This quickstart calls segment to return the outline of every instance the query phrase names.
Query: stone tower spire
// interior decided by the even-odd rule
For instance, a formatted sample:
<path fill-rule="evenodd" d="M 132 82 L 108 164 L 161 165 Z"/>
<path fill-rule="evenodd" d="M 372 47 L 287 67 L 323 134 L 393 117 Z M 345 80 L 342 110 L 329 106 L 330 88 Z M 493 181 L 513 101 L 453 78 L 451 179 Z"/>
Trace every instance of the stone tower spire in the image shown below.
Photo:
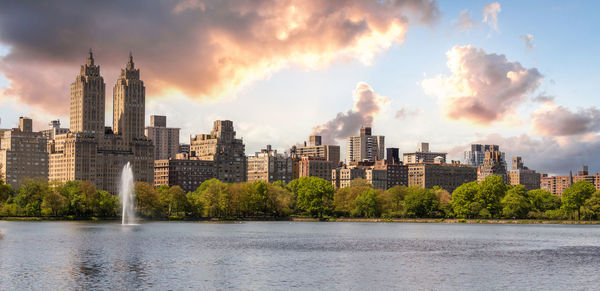
<path fill-rule="evenodd" d="M 123 136 L 124 139 L 139 139 L 144 137 L 145 121 L 145 88 L 143 82 L 139 77 L 139 70 L 134 67 L 133 57 L 130 52 L 128 62 L 123 70 L 121 70 L 121 74 L 113 90 L 113 119 L 114 133 Z"/>
<path fill-rule="evenodd" d="M 86 64 L 81 66 L 80 74 L 76 78 L 75 82 L 71 83 L 70 131 L 74 133 L 80 133 L 87 136 L 100 136 L 104 134 L 105 126 L 105 84 L 103 79 L 100 75 L 100 67 L 95 65 L 92 50 L 90 49 L 87 57 Z"/>

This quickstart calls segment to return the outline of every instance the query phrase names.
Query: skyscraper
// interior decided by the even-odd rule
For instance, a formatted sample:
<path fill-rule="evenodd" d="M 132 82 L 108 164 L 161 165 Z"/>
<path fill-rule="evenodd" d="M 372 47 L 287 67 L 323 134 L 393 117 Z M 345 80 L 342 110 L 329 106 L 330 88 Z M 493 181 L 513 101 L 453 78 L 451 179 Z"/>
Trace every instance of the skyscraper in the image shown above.
<path fill-rule="evenodd" d="M 130 52 L 128 63 L 125 68 L 121 69 L 121 74 L 116 83 L 113 90 L 113 120 L 114 134 L 123 136 L 126 139 L 139 139 L 144 137 L 145 119 L 145 89 L 143 81 L 140 80 L 140 71 L 134 67 L 133 57 Z"/>
<path fill-rule="evenodd" d="M 422 142 L 418 144 L 417 152 L 407 153 L 403 153 L 403 162 L 405 165 L 415 163 L 432 163 L 436 162 L 436 160 L 442 163 L 445 163 L 447 153 L 435 152 L 431 152 L 429 148 L 429 143 Z"/>
<path fill-rule="evenodd" d="M 347 146 L 346 157 L 346 163 L 368 161 L 373 162 L 376 160 L 384 160 L 385 148 L 384 136 L 373 136 L 372 133 L 371 127 L 361 127 L 359 136 L 351 136 L 346 139 Z"/>
<path fill-rule="evenodd" d="M 179 140 L 180 128 L 171 128 L 167 127 L 166 116 L 151 115 L 150 120 L 150 126 L 145 128 L 145 135 L 154 143 L 154 160 L 160 160 L 174 158 L 180 151 L 180 145 Z"/>
<path fill-rule="evenodd" d="M 87 59 L 86 64 L 81 66 L 80 73 L 71 87 L 71 129 L 65 134 L 58 134 L 48 142 L 49 162 L 49 179 L 64 182 L 71 180 L 80 180 L 92 182 L 97 188 L 114 194 L 118 193 L 118 182 L 123 166 L 129 162 L 133 167 L 135 181 L 153 183 L 153 144 L 143 136 L 143 124 L 145 93 L 143 83 L 139 78 L 139 71 L 133 67 L 133 57 L 129 55 L 129 61 L 118 80 L 113 93 L 114 114 L 113 119 L 116 132 L 104 125 L 105 102 L 104 81 L 100 74 L 100 67 L 95 65 L 93 55 L 90 50 Z"/>
<path fill-rule="evenodd" d="M 507 182 L 507 178 L 506 163 L 504 159 L 504 153 L 500 152 L 498 145 L 490 145 L 488 149 L 485 152 L 485 156 L 482 163 L 479 167 L 477 171 L 477 180 L 481 181 L 485 180 L 485 177 L 492 175 L 501 175 L 506 183 Z"/>
<path fill-rule="evenodd" d="M 313 136 L 315 135 L 309 137 L 308 146 L 305 141 L 304 146 L 293 146 L 290 150 L 290 156 L 297 161 L 302 157 L 306 156 L 319 157 L 325 158 L 328 161 L 332 162 L 334 167 L 338 165 L 340 161 L 340 147 L 337 145 L 323 145 L 321 136 Z"/>

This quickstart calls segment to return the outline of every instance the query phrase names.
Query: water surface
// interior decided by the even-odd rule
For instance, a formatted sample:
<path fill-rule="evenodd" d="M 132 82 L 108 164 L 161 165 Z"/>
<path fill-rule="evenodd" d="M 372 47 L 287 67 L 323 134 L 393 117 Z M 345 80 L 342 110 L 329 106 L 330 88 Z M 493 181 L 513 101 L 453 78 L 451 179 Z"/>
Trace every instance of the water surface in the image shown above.
<path fill-rule="evenodd" d="M 507 225 L 375 223 L 256 222 L 238 223 L 156 222 L 124 227 L 117 223 L 61 222 L 13 222 L 1 221 L 0 229 L 0 290 L 38 289 L 50 290 L 73 289 L 157 289 L 161 290 L 200 289 L 336 289 L 375 290 L 390 289 L 489 290 L 524 289 L 564 290 L 598 289 L 600 281 L 600 225 Z"/>

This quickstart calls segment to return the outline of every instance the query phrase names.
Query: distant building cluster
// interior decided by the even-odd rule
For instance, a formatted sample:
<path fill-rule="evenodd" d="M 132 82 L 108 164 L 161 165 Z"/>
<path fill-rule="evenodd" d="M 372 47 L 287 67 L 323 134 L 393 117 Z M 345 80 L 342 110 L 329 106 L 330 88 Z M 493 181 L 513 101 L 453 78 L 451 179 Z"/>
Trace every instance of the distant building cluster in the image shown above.
<path fill-rule="evenodd" d="M 301 177 L 318 177 L 329 181 L 337 188 L 349 187 L 354 179 L 363 179 L 378 189 L 388 189 L 398 185 L 431 188 L 438 186 L 451 192 L 464 183 L 483 180 L 489 175 L 500 175 L 509 185 L 523 185 L 528 189 L 545 189 L 558 196 L 574 182 L 588 180 L 600 190 L 600 175 L 589 175 L 587 166 L 576 175 L 548 177 L 526 167 L 521 157 L 512 157 L 512 167 L 508 170 L 505 155 L 498 145 L 473 144 L 469 150 L 464 152 L 463 161 L 447 161 L 447 153 L 432 151 L 428 142 L 418 143 L 416 151 L 401 154 L 398 148 L 385 146 L 385 136 L 373 135 L 371 127 L 362 127 L 356 136 L 346 137 L 346 160 L 341 160 L 340 145 L 322 144 L 322 137 L 318 135 L 309 136 L 308 141 L 291 147 L 288 151 L 279 152 L 268 145 L 259 152 L 246 157 L 243 139 L 237 138 L 233 122 L 229 120 L 216 120 L 210 133 L 191 136 L 188 144 L 180 144 L 180 128 L 167 127 L 167 116 L 151 115 L 149 126 L 145 126 L 145 87 L 131 55 L 113 88 L 113 127 L 105 127 L 105 82 L 90 50 L 86 62 L 71 85 L 70 126 L 63 129 L 59 120 L 50 121 L 49 128 L 35 133 L 31 118 L 20 117 L 18 128 L 0 130 L 0 173 L 3 180 L 18 189 L 26 178 L 36 178 L 53 181 L 85 180 L 93 183 L 97 188 L 116 194 L 121 170 L 126 163 L 132 164 L 136 181 L 172 186 L 178 185 L 186 191 L 193 191 L 205 181 L 215 178 L 228 183 L 251 181 L 280 182 L 287 183 Z"/>

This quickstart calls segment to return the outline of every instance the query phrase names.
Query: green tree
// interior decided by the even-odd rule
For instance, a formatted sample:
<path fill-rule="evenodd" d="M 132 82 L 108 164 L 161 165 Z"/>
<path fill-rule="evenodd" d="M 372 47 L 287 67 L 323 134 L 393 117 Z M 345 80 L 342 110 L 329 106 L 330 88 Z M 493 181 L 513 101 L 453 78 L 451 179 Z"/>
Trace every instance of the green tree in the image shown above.
<path fill-rule="evenodd" d="M 359 195 L 356 198 L 354 202 L 354 208 L 352 211 L 353 216 L 367 217 L 370 218 L 379 216 L 381 212 L 380 208 L 380 204 L 377 198 L 377 193 L 375 189 L 369 188 L 368 190 L 364 191 Z"/>
<path fill-rule="evenodd" d="M 45 193 L 44 193 L 42 205 L 42 213 L 53 216 L 58 216 L 61 214 L 67 199 L 56 191 L 51 190 Z"/>
<path fill-rule="evenodd" d="M 267 184 L 268 198 L 268 202 L 267 200 L 268 207 L 275 217 L 279 217 L 288 216 L 293 213 L 293 207 L 295 203 L 295 199 L 293 193 L 280 185 L 281 184 Z"/>
<path fill-rule="evenodd" d="M 99 217 L 116 217 L 116 214 L 119 209 L 119 200 L 116 196 L 112 195 L 106 191 L 97 191 L 96 197 L 98 200 L 96 210 L 92 215 Z"/>
<path fill-rule="evenodd" d="M 408 192 L 408 187 L 401 185 L 397 185 L 390 188 L 385 191 L 383 195 L 386 197 L 386 201 L 389 201 L 389 207 L 389 211 L 392 216 L 400 216 L 403 210 L 404 200 Z"/>
<path fill-rule="evenodd" d="M 590 198 L 585 201 L 584 205 L 587 210 L 590 214 L 590 218 L 593 219 L 599 219 L 600 217 L 600 192 L 596 191 Z"/>
<path fill-rule="evenodd" d="M 452 209 L 451 200 L 452 198 L 450 194 L 447 190 L 440 188 L 442 187 L 435 186 L 433 190 L 439 202 L 439 208 L 442 213 L 444 217 L 451 217 L 453 213 L 452 214 Z"/>
<path fill-rule="evenodd" d="M 587 199 L 589 199 L 596 190 L 593 184 L 588 181 L 580 181 L 573 184 L 569 187 L 565 189 L 562 195 L 562 207 L 566 212 L 571 213 L 574 211 L 577 213 L 577 219 L 580 220 L 581 218 L 581 208 L 584 204 Z"/>
<path fill-rule="evenodd" d="M 527 191 L 524 185 L 517 185 L 508 190 L 501 202 L 502 206 L 503 206 L 502 211 L 503 216 L 509 218 L 513 217 L 520 218 L 525 218 L 530 210 L 531 206 L 527 197 Z"/>
<path fill-rule="evenodd" d="M 19 191 L 15 199 L 16 204 L 20 207 L 25 209 L 27 216 L 40 216 L 42 206 L 43 198 L 48 192 L 52 191 L 49 186 L 47 182 L 37 179 L 25 179 L 19 190 Z"/>
<path fill-rule="evenodd" d="M 158 218 L 163 216 L 164 207 L 160 201 L 160 195 L 156 189 L 151 185 L 147 183 L 142 182 L 138 182 L 134 184 L 135 198 L 136 204 L 135 202 L 136 211 L 140 216 L 150 218 Z"/>
<path fill-rule="evenodd" d="M 491 217 L 495 217 L 499 216 L 502 209 L 501 201 L 509 187 L 504 183 L 504 178 L 499 175 L 492 175 L 486 177 L 480 184 L 479 190 L 475 197 L 475 201 L 481 205 L 482 209 L 486 209 Z"/>
<path fill-rule="evenodd" d="M 351 186 L 342 188 L 335 192 L 333 201 L 334 209 L 336 215 L 343 216 L 349 216 L 355 207 L 355 202 L 358 196 L 367 191 L 372 190 L 372 188 L 369 183 L 363 183 L 364 179 L 356 179 L 352 181 Z M 353 182 L 355 186 L 352 186 Z"/>
<path fill-rule="evenodd" d="M 178 215 L 184 216 L 186 211 L 189 207 L 187 197 L 186 199 L 186 194 L 180 186 L 175 186 L 169 187 L 166 185 L 160 185 L 157 189 L 160 195 L 160 200 L 161 204 L 165 207 L 164 212 L 167 216 Z"/>
<path fill-rule="evenodd" d="M 332 184 L 328 181 L 317 177 L 301 177 L 303 178 L 296 179 L 289 183 L 288 187 L 297 195 L 297 205 L 298 209 L 306 212 L 313 216 L 323 217 L 323 213 L 330 211 L 332 207 L 334 189 Z"/>
<path fill-rule="evenodd" d="M 474 209 L 473 204 L 481 186 L 475 181 L 461 185 L 452 192 L 452 199 L 450 202 L 453 211 L 456 217 L 463 218 L 473 218 L 478 214 L 481 209 L 480 203 L 477 203 L 477 209 Z"/>
<path fill-rule="evenodd" d="M 560 208 L 561 204 L 561 198 L 555 195 L 546 190 L 540 189 L 534 189 L 536 190 L 531 190 L 527 192 L 527 196 L 533 209 L 534 210 L 543 213 L 549 210 L 554 210 Z"/>
<path fill-rule="evenodd" d="M 229 217 L 232 212 L 232 200 L 229 191 L 229 185 L 220 181 L 217 179 L 212 179 L 204 182 L 199 186 L 196 192 L 198 192 L 203 205 L 204 210 L 203 217 Z"/>
<path fill-rule="evenodd" d="M 408 216 L 412 216 L 421 218 L 439 216 L 439 202 L 437 197 L 432 189 L 426 189 L 413 187 L 409 187 L 409 192 L 405 199 L 405 205 L 406 211 Z"/>

